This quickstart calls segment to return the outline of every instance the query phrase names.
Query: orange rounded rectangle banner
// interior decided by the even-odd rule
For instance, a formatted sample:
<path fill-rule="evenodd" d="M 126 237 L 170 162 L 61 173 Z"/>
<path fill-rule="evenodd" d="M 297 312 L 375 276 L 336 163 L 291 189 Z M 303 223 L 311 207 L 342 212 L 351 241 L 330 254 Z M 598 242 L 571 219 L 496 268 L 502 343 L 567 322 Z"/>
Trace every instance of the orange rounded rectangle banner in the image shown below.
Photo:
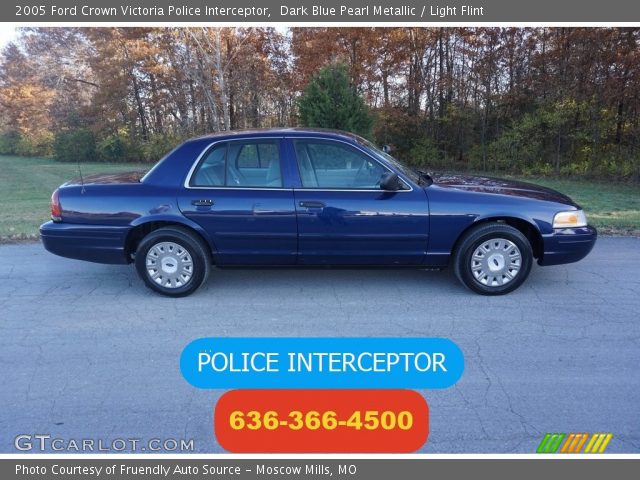
<path fill-rule="evenodd" d="M 407 453 L 418 449 L 427 441 L 429 426 L 429 415 L 427 401 L 416 391 L 408 390 L 231 390 L 222 395 L 216 405 L 214 413 L 214 431 L 220 445 L 228 451 L 239 453 Z"/>

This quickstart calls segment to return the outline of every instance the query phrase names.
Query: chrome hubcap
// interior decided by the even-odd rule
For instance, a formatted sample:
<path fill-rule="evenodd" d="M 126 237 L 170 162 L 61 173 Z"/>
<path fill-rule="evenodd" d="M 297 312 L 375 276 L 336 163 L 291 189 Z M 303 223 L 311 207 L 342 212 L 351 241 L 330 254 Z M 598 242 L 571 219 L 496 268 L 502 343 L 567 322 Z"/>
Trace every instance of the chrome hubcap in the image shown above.
<path fill-rule="evenodd" d="M 189 253 L 185 248 L 178 244 L 173 242 L 161 242 L 152 246 L 149 250 L 146 257 L 146 266 L 149 277 L 156 283 L 166 288 L 174 289 L 186 285 L 190 280 L 193 274 L 193 262 Z"/>
<path fill-rule="evenodd" d="M 477 281 L 486 286 L 495 287 L 504 285 L 512 281 L 518 274 L 521 268 L 522 260 L 521 252 L 515 244 L 508 240 L 500 238 L 494 238 L 486 241 L 480 244 L 473 253 L 471 260 L 471 271 Z"/>

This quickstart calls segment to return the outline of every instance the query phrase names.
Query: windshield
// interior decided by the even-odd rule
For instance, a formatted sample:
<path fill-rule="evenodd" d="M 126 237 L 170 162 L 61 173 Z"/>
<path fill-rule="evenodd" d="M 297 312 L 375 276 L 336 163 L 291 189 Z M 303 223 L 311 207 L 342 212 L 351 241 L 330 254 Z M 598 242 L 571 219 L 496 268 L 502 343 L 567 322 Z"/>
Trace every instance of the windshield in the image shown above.
<path fill-rule="evenodd" d="M 374 152 L 377 156 L 381 157 L 393 166 L 402 173 L 408 177 L 412 180 L 417 182 L 419 180 L 419 176 L 415 170 L 410 167 L 399 160 L 390 155 L 379 148 L 371 142 L 361 137 L 357 137 L 357 140 L 365 146 Z"/>

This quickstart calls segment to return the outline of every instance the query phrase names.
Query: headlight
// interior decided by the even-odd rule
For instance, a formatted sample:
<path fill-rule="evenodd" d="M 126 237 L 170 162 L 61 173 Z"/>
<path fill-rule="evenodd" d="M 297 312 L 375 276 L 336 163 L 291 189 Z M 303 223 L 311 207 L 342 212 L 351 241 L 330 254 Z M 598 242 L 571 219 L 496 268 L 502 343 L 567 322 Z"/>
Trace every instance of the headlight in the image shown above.
<path fill-rule="evenodd" d="M 587 219 L 585 213 L 581 210 L 575 210 L 562 212 L 557 213 L 554 217 L 553 224 L 553 228 L 571 228 L 582 227 L 587 226 Z"/>

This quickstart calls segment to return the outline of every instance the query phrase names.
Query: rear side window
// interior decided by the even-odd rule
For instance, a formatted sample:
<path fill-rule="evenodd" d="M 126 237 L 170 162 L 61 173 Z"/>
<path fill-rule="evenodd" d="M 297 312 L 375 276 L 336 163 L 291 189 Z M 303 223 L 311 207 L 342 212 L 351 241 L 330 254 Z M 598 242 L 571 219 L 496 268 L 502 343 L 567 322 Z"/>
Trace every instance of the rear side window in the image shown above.
<path fill-rule="evenodd" d="M 272 140 L 235 141 L 218 144 L 207 153 L 196 169 L 191 179 L 190 186 L 199 187 L 242 187 L 275 188 L 282 187 L 282 181 L 279 146 L 279 139 Z"/>
<path fill-rule="evenodd" d="M 191 179 L 190 186 L 225 186 L 225 166 L 227 145 L 225 143 L 217 145 L 207 153 L 205 157 L 198 167 Z"/>

